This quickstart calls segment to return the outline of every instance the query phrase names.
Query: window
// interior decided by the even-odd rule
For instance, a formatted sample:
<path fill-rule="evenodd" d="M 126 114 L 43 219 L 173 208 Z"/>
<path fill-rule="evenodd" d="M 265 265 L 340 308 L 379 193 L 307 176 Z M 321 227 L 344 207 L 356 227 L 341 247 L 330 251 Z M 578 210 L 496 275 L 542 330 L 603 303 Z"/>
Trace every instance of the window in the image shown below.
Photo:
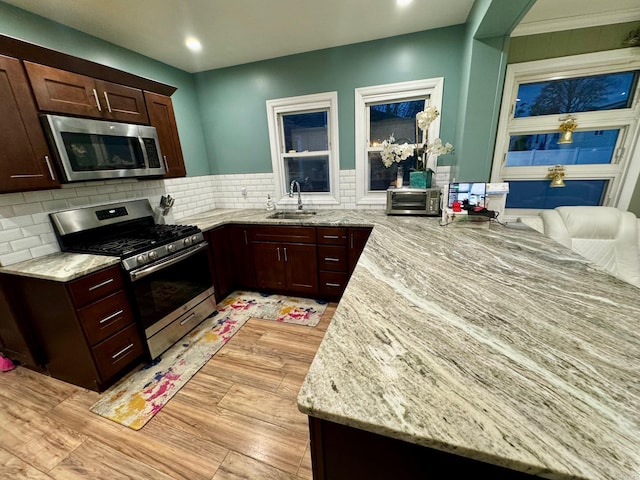
<path fill-rule="evenodd" d="M 416 128 L 416 114 L 430 104 L 441 110 L 443 78 L 432 79 L 360 88 L 355 90 L 356 162 L 356 200 L 358 204 L 381 205 L 386 202 L 386 190 L 397 177 L 397 162 L 386 168 L 381 159 L 382 142 L 393 135 L 397 144 L 408 143 L 424 142 L 422 132 Z M 404 181 L 405 186 L 409 183 L 409 169 L 415 166 L 416 159 L 412 156 L 403 161 Z M 439 117 L 429 126 L 429 138 L 439 137 Z"/>
<path fill-rule="evenodd" d="M 516 64 L 508 66 L 491 177 L 492 182 L 509 182 L 510 190 L 506 205 L 508 215 L 538 214 L 539 210 L 571 205 L 606 205 L 626 209 L 631 198 L 640 169 L 640 153 L 635 146 L 638 142 L 638 132 L 640 60 L 624 50 L 583 55 Z M 559 127 L 569 114 L 573 116 L 577 124 L 570 144 L 558 143 L 562 134 Z M 549 168 L 559 164 L 565 168 L 564 187 L 550 188 Z"/>
<path fill-rule="evenodd" d="M 339 170 L 337 110 L 337 92 L 318 94 L 272 100 L 267 101 L 268 122 L 273 170 L 276 183 L 275 197 L 280 205 L 295 203 L 295 199 L 288 197 L 292 181 L 298 181 L 306 204 L 339 204 L 339 188 L 338 184 Z"/>

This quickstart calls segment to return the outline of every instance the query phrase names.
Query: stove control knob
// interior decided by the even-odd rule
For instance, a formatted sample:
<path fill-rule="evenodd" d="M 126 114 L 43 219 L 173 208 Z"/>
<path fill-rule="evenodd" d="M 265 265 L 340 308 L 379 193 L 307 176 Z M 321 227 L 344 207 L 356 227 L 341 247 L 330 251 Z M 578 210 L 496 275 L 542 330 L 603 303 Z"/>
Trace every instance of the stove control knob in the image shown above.
<path fill-rule="evenodd" d="M 148 255 L 150 260 L 156 260 L 158 257 L 157 252 L 153 251 L 150 251 Z"/>
<path fill-rule="evenodd" d="M 136 258 L 137 264 L 139 264 L 140 265 L 146 263 L 147 259 L 146 255 L 140 255 Z"/>
<path fill-rule="evenodd" d="M 183 244 L 186 248 L 187 247 L 191 245 L 191 238 L 188 238 L 188 237 L 183 240 Z"/>
<path fill-rule="evenodd" d="M 198 242 L 198 237 L 195 235 L 194 234 L 191 238 L 192 243 L 195 244 Z"/>
<path fill-rule="evenodd" d="M 168 245 L 167 246 L 167 252 L 172 253 L 175 251 L 175 246 L 174 244 L 170 244 Z"/>

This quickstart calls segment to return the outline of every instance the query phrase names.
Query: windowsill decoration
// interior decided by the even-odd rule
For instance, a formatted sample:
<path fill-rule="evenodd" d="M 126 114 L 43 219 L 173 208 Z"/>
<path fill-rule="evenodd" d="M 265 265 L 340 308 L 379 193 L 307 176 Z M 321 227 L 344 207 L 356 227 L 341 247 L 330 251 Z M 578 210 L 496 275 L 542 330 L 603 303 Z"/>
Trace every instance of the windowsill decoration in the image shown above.
<path fill-rule="evenodd" d="M 382 148 L 381 155 L 382 161 L 385 167 L 388 168 L 394 163 L 398 163 L 398 169 L 397 178 L 395 184 L 396 188 L 402 187 L 404 173 L 403 168 L 400 164 L 400 162 L 406 160 L 414 154 L 415 148 L 414 144 L 405 143 L 401 144 L 395 144 L 395 138 L 392 133 L 390 137 L 382 142 Z"/>

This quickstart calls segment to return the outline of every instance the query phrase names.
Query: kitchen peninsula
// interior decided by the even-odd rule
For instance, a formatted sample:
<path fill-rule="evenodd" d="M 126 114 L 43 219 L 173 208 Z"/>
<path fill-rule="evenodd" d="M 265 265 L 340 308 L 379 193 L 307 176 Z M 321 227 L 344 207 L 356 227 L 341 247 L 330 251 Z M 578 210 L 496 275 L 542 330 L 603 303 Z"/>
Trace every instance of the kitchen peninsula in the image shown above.
<path fill-rule="evenodd" d="M 230 223 L 350 227 L 375 226 L 341 300 L 298 397 L 299 409 L 310 417 L 315 480 L 349 478 L 349 467 L 362 474 L 359 478 L 465 478 L 456 467 L 475 472 L 472 478 L 529 478 L 533 476 L 556 479 L 640 479 L 640 313 L 639 290 L 593 268 L 587 261 L 542 235 L 519 224 L 481 228 L 439 226 L 437 218 L 385 216 L 382 212 L 337 210 L 321 211 L 302 220 L 267 219 L 268 213 L 254 210 L 213 210 L 181 220 L 207 230 Z M 430 463 L 401 464 L 389 449 L 377 450 L 368 437 L 392 441 Z M 403 468 L 425 473 L 402 476 Z M 442 461 L 446 472 L 434 463 Z"/>

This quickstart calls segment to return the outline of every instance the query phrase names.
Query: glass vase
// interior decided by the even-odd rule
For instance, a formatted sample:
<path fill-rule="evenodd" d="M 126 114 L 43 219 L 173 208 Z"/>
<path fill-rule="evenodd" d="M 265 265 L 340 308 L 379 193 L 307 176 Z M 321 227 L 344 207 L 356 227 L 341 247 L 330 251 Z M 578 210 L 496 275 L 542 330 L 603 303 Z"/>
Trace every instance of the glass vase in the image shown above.
<path fill-rule="evenodd" d="M 396 188 L 401 188 L 403 185 L 403 181 L 404 171 L 403 167 L 399 165 L 397 169 Z"/>

